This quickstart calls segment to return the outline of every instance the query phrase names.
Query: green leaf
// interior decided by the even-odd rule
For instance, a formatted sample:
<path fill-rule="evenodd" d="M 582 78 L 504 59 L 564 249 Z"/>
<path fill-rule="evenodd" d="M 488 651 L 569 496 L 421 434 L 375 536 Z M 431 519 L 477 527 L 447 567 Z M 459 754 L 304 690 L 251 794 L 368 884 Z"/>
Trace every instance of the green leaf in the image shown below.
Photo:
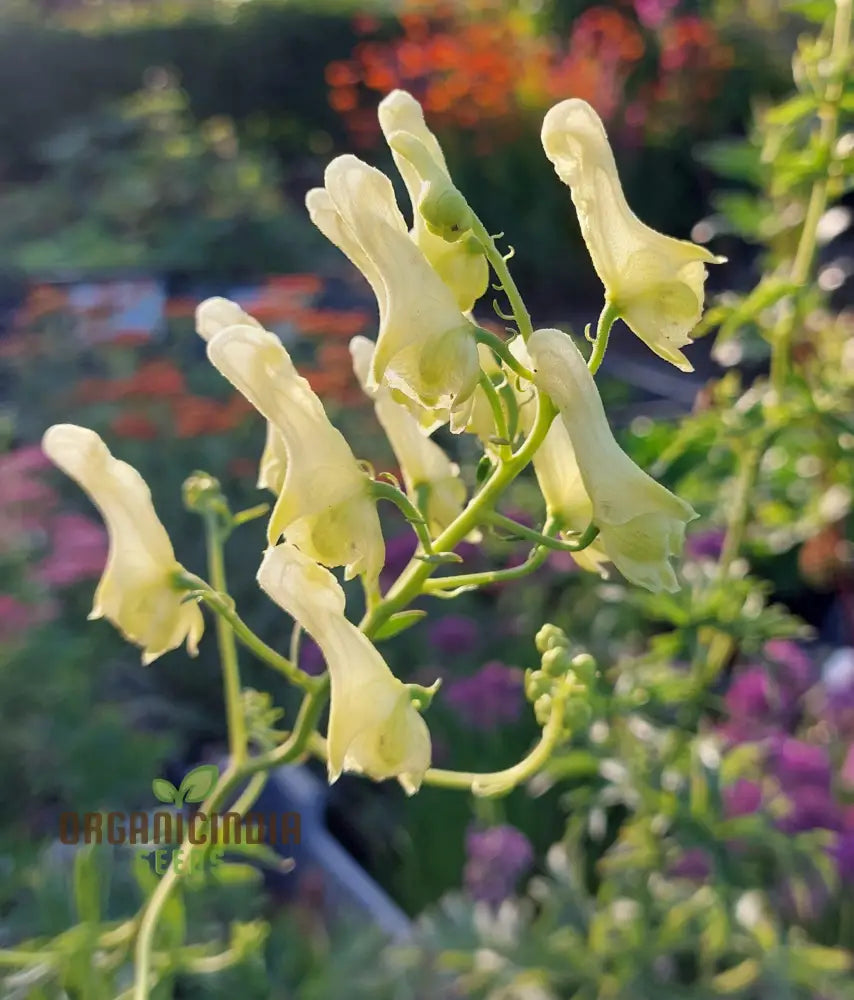
<path fill-rule="evenodd" d="M 218 768 L 212 764 L 198 766 L 190 771 L 184 778 L 178 791 L 177 805 L 186 802 L 202 802 L 214 787 L 219 776 Z"/>
<path fill-rule="evenodd" d="M 177 799 L 178 791 L 172 783 L 166 779 L 160 778 L 155 778 L 152 783 L 152 789 L 155 796 L 159 801 L 170 804 L 175 803 Z"/>
<path fill-rule="evenodd" d="M 811 94 L 797 94 L 770 109 L 766 112 L 764 117 L 767 124 L 779 126 L 791 125 L 812 114 L 817 110 L 818 100 L 816 96 Z"/>
<path fill-rule="evenodd" d="M 74 898 L 79 919 L 83 923 L 97 924 L 101 918 L 101 906 L 102 882 L 95 845 L 88 845 L 77 851 L 74 861 L 73 876 Z"/>
<path fill-rule="evenodd" d="M 376 632 L 373 637 L 375 641 L 386 639 L 398 634 L 411 627 L 427 615 L 427 612 L 423 610 L 410 610 L 397 613 L 391 616 Z"/>

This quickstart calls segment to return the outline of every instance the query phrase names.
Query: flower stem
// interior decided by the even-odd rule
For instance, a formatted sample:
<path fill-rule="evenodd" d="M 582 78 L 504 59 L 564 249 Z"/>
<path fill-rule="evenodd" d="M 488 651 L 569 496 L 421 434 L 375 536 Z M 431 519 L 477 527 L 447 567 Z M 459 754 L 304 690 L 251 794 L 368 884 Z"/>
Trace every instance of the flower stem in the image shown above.
<path fill-rule="evenodd" d="M 507 793 L 539 772 L 549 761 L 554 750 L 563 740 L 565 735 L 564 716 L 568 694 L 568 687 L 558 684 L 554 694 L 550 714 L 538 743 L 528 755 L 516 764 L 501 771 L 484 773 L 451 771 L 432 768 L 427 771 L 423 779 L 425 784 L 452 789 L 469 790 L 474 796 L 489 797 Z"/>
<path fill-rule="evenodd" d="M 595 374 L 601 365 L 608 345 L 611 328 L 618 317 L 618 309 L 607 299 L 597 322 L 597 329 L 592 351 L 588 363 L 588 367 L 591 373 Z"/>
<path fill-rule="evenodd" d="M 538 545 L 557 551 L 577 552 L 589 546 L 599 533 L 599 529 L 592 524 L 574 541 L 565 541 L 559 538 L 551 537 L 546 531 L 542 533 L 518 523 L 510 518 L 495 512 L 488 512 L 484 518 L 485 522 L 503 528 L 517 536 L 534 542 Z"/>
<path fill-rule="evenodd" d="M 259 659 L 281 673 L 292 683 L 307 691 L 314 689 L 317 684 L 317 679 L 300 670 L 293 661 L 286 658 L 261 640 L 238 615 L 227 595 L 219 592 L 204 580 L 196 575 L 184 571 L 177 578 L 177 584 L 191 591 L 198 592 L 199 596 L 212 611 L 226 622 L 238 640 Z"/>
<path fill-rule="evenodd" d="M 524 340 L 528 340 L 533 332 L 533 327 L 529 313 L 525 306 L 520 293 L 511 275 L 504 257 L 498 249 L 493 238 L 488 232 L 480 220 L 474 215 L 472 227 L 472 232 L 483 248 L 486 256 L 496 275 L 509 301 L 518 329 Z"/>
<path fill-rule="evenodd" d="M 245 761 L 247 750 L 247 736 L 242 704 L 238 657 L 234 632 L 222 616 L 216 617 L 216 629 L 222 669 L 230 756 L 231 762 L 236 766 Z M 224 561 L 224 536 L 219 519 L 214 511 L 208 509 L 204 514 L 205 531 L 208 559 L 208 569 L 212 588 L 221 593 L 227 593 L 227 584 Z"/>
<path fill-rule="evenodd" d="M 827 84 L 823 98 L 818 135 L 818 147 L 830 160 L 839 130 L 840 102 L 844 93 L 844 69 L 850 44 L 852 13 L 852 0 L 836 0 L 836 6 L 829 61 L 835 72 Z M 806 286 L 812 269 L 817 243 L 818 226 L 827 206 L 829 186 L 828 170 L 815 181 L 811 190 L 798 243 L 790 272 L 790 281 L 797 286 Z M 790 371 L 791 340 L 796 320 L 796 309 L 791 305 L 774 333 L 771 342 L 771 372 L 772 384 L 778 393 L 782 391 Z"/>
<path fill-rule="evenodd" d="M 538 409 L 530 436 L 508 461 L 499 463 L 480 490 L 458 516 L 432 543 L 437 552 L 452 551 L 469 533 L 481 523 L 503 491 L 529 463 L 545 437 L 556 413 L 554 405 L 545 394 L 539 393 Z M 416 558 L 412 560 L 391 588 L 382 602 L 368 613 L 360 624 L 362 631 L 370 637 L 393 614 L 406 606 L 421 593 L 423 584 L 433 573 L 435 565 Z"/>

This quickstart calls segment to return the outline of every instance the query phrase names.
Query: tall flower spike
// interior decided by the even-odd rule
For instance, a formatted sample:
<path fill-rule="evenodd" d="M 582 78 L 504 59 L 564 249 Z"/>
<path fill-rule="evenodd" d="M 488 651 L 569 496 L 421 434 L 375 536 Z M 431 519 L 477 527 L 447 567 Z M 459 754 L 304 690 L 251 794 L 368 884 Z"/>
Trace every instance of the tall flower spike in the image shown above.
<path fill-rule="evenodd" d="M 354 371 L 366 395 L 373 400 L 375 412 L 400 465 L 407 492 L 416 503 L 418 488 L 423 485 L 428 488 L 426 517 L 431 534 L 436 536 L 456 518 L 465 503 L 466 493 L 465 487 L 459 476 L 459 467 L 449 460 L 442 448 L 424 434 L 417 420 L 406 407 L 395 401 L 388 387 L 379 386 L 372 389 L 369 385 L 369 375 L 375 344 L 364 337 L 356 336 L 349 342 Z"/>
<path fill-rule="evenodd" d="M 241 325 L 224 328 L 208 344 L 208 356 L 216 368 L 241 392 L 275 429 L 287 450 L 283 484 L 268 525 L 268 542 L 274 545 L 282 535 L 317 561 L 329 566 L 344 566 L 348 580 L 359 573 L 375 581 L 384 563 L 384 545 L 375 504 L 370 495 L 370 480 L 355 459 L 344 437 L 329 421 L 318 397 L 296 370 L 286 350 L 276 336 L 258 327 Z"/>
<path fill-rule="evenodd" d="M 421 105 L 407 92 L 395 89 L 380 102 L 378 113 L 381 129 L 392 150 L 395 163 L 406 185 L 413 211 L 413 227 L 411 236 L 448 287 L 452 290 L 462 311 L 467 313 L 487 289 L 489 278 L 488 266 L 482 247 L 471 234 L 452 233 L 453 239 L 444 238 L 431 230 L 421 211 L 426 199 L 441 210 L 442 203 L 462 198 L 453 186 L 440 144 L 425 122 Z"/>
<path fill-rule="evenodd" d="M 350 154 L 333 159 L 325 172 L 325 188 L 310 190 L 305 201 L 312 221 L 361 270 L 377 297 L 380 315 L 379 335 L 370 375 L 371 385 L 383 382 L 429 409 L 449 409 L 452 432 L 464 430 L 479 374 L 474 325 L 463 316 L 451 292 L 409 236 L 387 177 Z"/>
<path fill-rule="evenodd" d="M 593 519 L 593 505 L 584 485 L 573 445 L 563 420 L 554 420 L 533 459 L 534 471 L 546 505 L 547 514 L 558 521 L 563 531 L 583 532 Z M 573 560 L 584 570 L 604 575 L 603 564 L 610 560 L 598 539 L 586 548 L 572 554 Z M 527 434 L 531 431 L 535 417 L 536 408 L 526 381 L 517 392 L 520 426 Z M 526 367 L 532 369 L 534 365 L 523 339 L 517 336 L 509 345 L 510 352 Z"/>
<path fill-rule="evenodd" d="M 625 454 L 614 439 L 596 385 L 581 354 L 569 336 L 557 330 L 545 329 L 534 332 L 527 345 L 535 370 L 535 380 L 538 387 L 550 396 L 556 405 L 571 442 L 584 488 L 592 503 L 592 519 L 600 530 L 597 542 L 627 580 L 653 591 L 677 591 L 679 585 L 669 559 L 680 554 L 684 540 L 685 524 L 697 516 L 691 506 L 654 481 Z"/>
<path fill-rule="evenodd" d="M 259 586 L 312 636 L 326 659 L 331 682 L 330 711 L 327 740 L 329 781 L 334 783 L 343 771 L 357 771 L 377 780 L 396 777 L 409 795 L 417 791 L 430 764 L 431 746 L 428 728 L 413 704 L 407 687 L 394 676 L 370 640 L 345 617 L 345 596 L 333 576 L 291 545 L 284 543 L 267 550 L 258 573 Z"/>
<path fill-rule="evenodd" d="M 224 329 L 237 325 L 253 326 L 259 329 L 263 329 L 262 325 L 233 301 L 220 297 L 211 297 L 200 303 L 196 310 L 196 330 L 200 337 L 207 342 Z M 278 495 L 284 484 L 287 454 L 283 440 L 272 424 L 268 423 L 264 449 L 259 463 L 258 488 L 267 489 Z"/>
<path fill-rule="evenodd" d="M 141 647 L 144 665 L 186 641 L 188 652 L 194 656 L 204 629 L 204 620 L 198 605 L 185 601 L 185 592 L 174 588 L 171 577 L 182 568 L 176 560 L 171 542 L 153 507 L 149 489 L 137 470 L 113 456 L 99 436 L 93 430 L 70 424 L 58 424 L 45 431 L 42 443 L 43 450 L 55 465 L 77 482 L 102 514 L 109 533 L 109 554 L 105 569 L 96 591 L 89 619 L 107 618 L 125 638 Z"/>
<path fill-rule="evenodd" d="M 546 114 L 542 129 L 542 144 L 560 179 L 569 186 L 581 229 L 594 266 L 605 287 L 607 301 L 651 350 L 684 372 L 694 369 L 680 349 L 691 342 L 690 334 L 702 315 L 707 263 L 723 263 L 726 258 L 716 256 L 700 246 L 660 234 L 641 222 L 628 206 L 619 179 L 614 157 L 601 119 L 586 101 L 571 98 L 556 105 Z"/>

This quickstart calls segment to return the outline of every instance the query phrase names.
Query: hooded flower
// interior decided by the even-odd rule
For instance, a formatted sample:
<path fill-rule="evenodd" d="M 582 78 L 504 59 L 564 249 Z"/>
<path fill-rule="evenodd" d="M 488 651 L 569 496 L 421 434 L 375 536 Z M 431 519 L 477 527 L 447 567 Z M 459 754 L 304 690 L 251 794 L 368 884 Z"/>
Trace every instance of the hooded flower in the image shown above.
<path fill-rule="evenodd" d="M 320 647 L 328 667 L 331 685 L 330 713 L 327 738 L 329 781 L 334 782 L 344 770 L 363 773 L 378 781 L 396 776 L 409 795 L 417 791 L 430 764 L 431 748 L 429 730 L 413 704 L 407 687 L 394 676 L 370 640 L 345 617 L 345 595 L 333 576 L 288 543 L 267 550 L 258 574 L 259 585 L 277 604 L 290 614 Z"/>
<path fill-rule="evenodd" d="M 347 578 L 360 574 L 376 580 L 383 563 L 384 547 L 376 506 L 370 495 L 370 480 L 357 462 L 342 434 L 330 423 L 320 401 L 305 379 L 299 375 L 278 337 L 256 326 L 239 325 L 225 328 L 208 343 L 208 356 L 216 368 L 234 385 L 271 424 L 285 446 L 284 480 L 268 526 L 268 541 L 273 545 L 282 535 L 314 559 L 328 566 L 344 566 Z"/>
<path fill-rule="evenodd" d="M 659 234 L 640 221 L 628 206 L 619 179 L 613 154 L 600 118 L 589 104 L 577 98 L 558 103 L 546 114 L 541 132 L 544 149 L 561 180 L 569 186 L 583 235 L 596 270 L 605 287 L 607 300 L 634 332 L 657 354 L 685 372 L 694 370 L 680 348 L 692 342 L 689 335 L 702 314 L 707 263 L 721 263 L 725 260 L 694 244 Z"/>
<path fill-rule="evenodd" d="M 385 97 L 378 108 L 380 126 L 392 150 L 395 162 L 407 188 L 413 211 L 412 238 L 430 263 L 454 294 L 461 311 L 468 312 L 487 289 L 489 277 L 488 265 L 481 246 L 472 235 L 461 228 L 459 233 L 450 233 L 455 239 L 446 239 L 430 229 L 421 209 L 425 205 L 439 211 L 448 203 L 453 203 L 452 209 L 460 208 L 465 215 L 465 203 L 453 186 L 442 150 L 436 138 L 426 125 L 421 105 L 407 91 L 395 90 Z"/>
<path fill-rule="evenodd" d="M 451 292 L 409 236 L 388 177 L 350 154 L 333 159 L 325 172 L 325 188 L 310 190 L 305 201 L 313 223 L 361 270 L 376 295 L 380 316 L 379 334 L 370 374 L 370 385 L 385 383 L 428 409 L 450 409 L 451 429 L 459 433 L 465 425 L 479 374 L 475 327 L 461 312 Z"/>
<path fill-rule="evenodd" d="M 234 325 L 251 326 L 263 330 L 262 325 L 233 301 L 220 297 L 212 297 L 201 302 L 196 310 L 196 330 L 200 337 L 207 342 L 224 329 Z M 259 463 L 258 488 L 267 489 L 278 495 L 284 485 L 287 453 L 283 440 L 272 424 L 268 423 L 264 449 Z"/>
<path fill-rule="evenodd" d="M 548 516 L 557 520 L 561 530 L 577 533 L 585 531 L 593 518 L 593 506 L 582 479 L 571 438 L 563 421 L 554 420 L 533 459 L 534 471 L 545 502 Z M 572 553 L 572 559 L 584 570 L 604 575 L 602 564 L 609 560 L 598 539 L 585 549 Z M 532 428 L 535 416 L 535 403 L 525 389 L 529 383 L 524 383 L 519 390 L 519 426 L 528 434 Z M 511 353 L 527 368 L 533 368 L 533 363 L 522 338 L 517 336 L 510 344 Z"/>
<path fill-rule="evenodd" d="M 438 535 L 456 518 L 465 503 L 466 489 L 459 477 L 459 468 L 434 441 L 425 436 L 417 420 L 406 407 L 394 401 L 388 387 L 382 386 L 370 389 L 368 378 L 375 344 L 363 337 L 354 337 L 350 343 L 354 371 L 364 391 L 373 401 L 377 418 L 385 433 L 400 465 L 407 493 L 417 503 L 418 488 L 422 486 L 428 488 L 426 516 L 431 534 Z"/>
<path fill-rule="evenodd" d="M 595 383 L 582 356 L 569 336 L 557 330 L 544 329 L 534 332 L 527 345 L 534 366 L 536 385 L 549 395 L 557 406 L 574 451 L 581 480 L 592 505 L 592 520 L 600 530 L 597 542 L 608 557 L 629 581 L 653 591 L 680 589 L 669 560 L 681 552 L 686 524 L 697 516 L 689 504 L 675 496 L 640 469 L 620 448 L 613 436 Z"/>
<path fill-rule="evenodd" d="M 194 656 L 204 628 L 203 616 L 196 604 L 184 600 L 185 594 L 173 586 L 171 578 L 175 572 L 181 570 L 168 535 L 153 508 L 149 488 L 135 468 L 113 457 L 99 436 L 93 430 L 68 424 L 49 427 L 43 438 L 42 447 L 53 463 L 79 484 L 102 514 L 109 534 L 109 552 L 106 566 L 96 591 L 90 619 L 105 617 L 130 641 L 142 647 L 144 665 L 185 641 L 190 654 Z"/>

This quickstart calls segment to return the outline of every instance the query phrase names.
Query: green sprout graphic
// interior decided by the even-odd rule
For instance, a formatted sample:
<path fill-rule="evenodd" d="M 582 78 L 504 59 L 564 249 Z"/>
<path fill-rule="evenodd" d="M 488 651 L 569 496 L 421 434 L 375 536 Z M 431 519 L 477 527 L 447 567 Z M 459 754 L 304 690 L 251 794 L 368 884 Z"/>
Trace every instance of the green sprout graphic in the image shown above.
<path fill-rule="evenodd" d="M 198 766 L 187 773 L 177 789 L 168 779 L 159 778 L 153 779 L 152 786 L 154 794 L 159 801 L 180 807 L 186 802 L 194 803 L 203 801 L 212 789 L 218 777 L 218 770 L 215 764 L 207 764 Z"/>

